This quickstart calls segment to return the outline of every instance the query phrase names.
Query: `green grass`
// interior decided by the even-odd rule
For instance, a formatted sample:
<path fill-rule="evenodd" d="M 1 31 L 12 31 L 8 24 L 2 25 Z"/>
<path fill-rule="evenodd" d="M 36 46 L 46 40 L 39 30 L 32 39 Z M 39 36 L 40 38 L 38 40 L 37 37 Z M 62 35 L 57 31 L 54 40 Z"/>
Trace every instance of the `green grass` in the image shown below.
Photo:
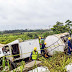
<path fill-rule="evenodd" d="M 44 66 L 49 67 L 47 68 L 51 71 L 49 72 L 66 72 L 65 66 L 69 64 L 70 63 L 72 63 L 72 56 L 69 56 L 61 52 L 56 52 L 56 54 L 55 54 L 51 57 L 47 59 L 43 58 L 45 57 L 40 57 L 39 60 L 42 61 L 41 65 Z M 20 67 L 20 72 L 22 72 L 24 70 L 25 62 L 23 61 L 19 63 L 21 64 L 17 67 Z M 5 59 L 3 57 L 3 64 L 2 65 L 4 70 L 5 66 L 5 60 L 4 62 Z M 8 68 L 10 68 L 9 61 L 7 61 Z M 12 71 L 14 72 L 18 71 L 18 68 L 15 69 L 15 70 Z M 38 67 L 37 66 L 37 65 L 33 67 L 33 69 Z M 7 70 L 7 72 L 8 72 L 8 71 Z"/>
<path fill-rule="evenodd" d="M 5 44 L 9 43 L 19 38 L 20 38 L 24 41 L 25 40 L 38 38 L 39 36 L 46 37 L 49 35 L 52 35 L 53 33 L 51 30 L 50 32 L 48 31 L 44 32 L 27 32 L 19 33 L 15 33 L 3 34 L 0 35 L 0 43 Z"/>
<path fill-rule="evenodd" d="M 51 72 L 66 72 L 65 66 L 69 64 L 70 63 L 72 63 L 72 56 L 65 55 L 65 54 L 60 52 L 59 54 L 58 52 L 50 58 L 48 59 L 43 58 L 43 57 L 39 59 L 42 61 L 42 65 L 48 67 L 48 68 L 50 71 Z"/>

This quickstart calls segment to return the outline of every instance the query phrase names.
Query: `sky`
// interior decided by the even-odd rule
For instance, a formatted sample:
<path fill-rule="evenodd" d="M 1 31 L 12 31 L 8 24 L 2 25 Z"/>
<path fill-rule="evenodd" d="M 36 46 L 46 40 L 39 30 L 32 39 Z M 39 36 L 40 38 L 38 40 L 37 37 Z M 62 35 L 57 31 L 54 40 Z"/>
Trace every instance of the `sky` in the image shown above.
<path fill-rule="evenodd" d="M 0 0 L 0 31 L 4 30 L 8 30 L 21 29 L 48 29 L 50 25 L 51 27 L 55 24 L 56 24 L 57 21 L 64 22 L 69 19 L 72 20 L 72 0 Z"/>

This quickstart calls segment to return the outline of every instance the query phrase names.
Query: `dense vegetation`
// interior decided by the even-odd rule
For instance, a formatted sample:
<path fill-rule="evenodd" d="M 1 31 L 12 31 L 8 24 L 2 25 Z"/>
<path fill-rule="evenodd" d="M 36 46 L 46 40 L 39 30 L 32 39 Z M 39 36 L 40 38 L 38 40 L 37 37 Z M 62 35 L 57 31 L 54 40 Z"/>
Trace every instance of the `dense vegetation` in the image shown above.
<path fill-rule="evenodd" d="M 48 59 L 43 58 L 43 57 L 39 59 L 42 61 L 42 65 L 48 67 L 48 68 L 50 71 L 51 72 L 67 72 L 65 66 L 69 64 L 70 63 L 72 63 L 72 56 L 67 55 L 61 52 L 55 52 L 57 53 Z"/>
<path fill-rule="evenodd" d="M 15 40 L 19 38 L 20 38 L 24 41 L 25 40 L 38 38 L 40 36 L 45 37 L 49 35 L 53 34 L 53 31 L 43 30 L 44 31 L 34 32 L 25 32 L 17 33 L 13 33 L 1 34 L 0 37 L 0 43 L 5 44 L 6 44 Z"/>
<path fill-rule="evenodd" d="M 55 25 L 54 24 L 53 28 L 50 28 L 56 33 L 63 33 L 69 31 L 71 26 L 72 26 L 72 21 L 68 20 L 65 22 L 65 26 L 64 23 L 60 22 L 57 21 Z"/>
<path fill-rule="evenodd" d="M 47 59 L 43 57 L 40 57 L 39 60 L 43 62 L 39 65 L 48 67 L 49 71 L 52 72 L 67 72 L 65 67 L 67 66 L 65 65 L 69 65 L 67 64 L 72 63 L 72 56 L 69 56 L 61 52 L 56 52 L 56 54 L 55 54 L 51 57 Z M 21 65 L 16 66 L 18 67 L 11 72 L 27 72 L 29 71 L 24 71 L 25 66 L 25 62 L 23 61 L 19 63 Z M 7 67 L 5 67 L 5 58 L 3 58 L 3 63 L 2 61 L 3 68 L 3 72 L 9 72 L 10 66 L 9 61 L 6 62 Z M 32 68 L 30 69 L 33 69 L 37 67 L 37 65 L 33 65 L 35 66 Z M 37 72 L 39 72 L 38 70 Z"/>

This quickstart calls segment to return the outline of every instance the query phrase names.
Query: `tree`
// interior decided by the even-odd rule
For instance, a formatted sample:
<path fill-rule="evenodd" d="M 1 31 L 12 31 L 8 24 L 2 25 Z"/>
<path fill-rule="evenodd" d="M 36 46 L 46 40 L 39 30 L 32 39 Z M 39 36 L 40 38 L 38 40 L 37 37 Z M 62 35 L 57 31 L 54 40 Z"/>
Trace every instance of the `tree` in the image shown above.
<path fill-rule="evenodd" d="M 65 24 L 70 30 L 70 28 L 72 25 L 72 21 L 68 20 L 64 23 L 67 23 Z"/>
<path fill-rule="evenodd" d="M 56 33 L 62 33 L 68 31 L 69 27 L 68 29 L 67 26 L 63 25 L 63 23 L 62 22 L 58 22 L 57 20 L 56 25 L 52 26 L 54 27 L 50 29 L 52 30 Z"/>

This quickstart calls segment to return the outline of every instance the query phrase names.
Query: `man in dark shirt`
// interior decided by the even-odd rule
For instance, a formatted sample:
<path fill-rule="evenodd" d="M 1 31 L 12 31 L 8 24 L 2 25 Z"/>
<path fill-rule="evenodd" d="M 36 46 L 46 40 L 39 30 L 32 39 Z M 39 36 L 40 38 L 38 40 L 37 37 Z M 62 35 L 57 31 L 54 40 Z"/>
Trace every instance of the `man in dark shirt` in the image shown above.
<path fill-rule="evenodd" d="M 71 41 L 70 43 L 71 37 L 69 37 L 68 40 L 68 54 L 71 55 Z"/>
<path fill-rule="evenodd" d="M 45 51 L 44 50 L 46 43 L 47 42 L 43 43 L 42 44 L 41 51 L 41 55 L 43 53 L 44 55 Z"/>

